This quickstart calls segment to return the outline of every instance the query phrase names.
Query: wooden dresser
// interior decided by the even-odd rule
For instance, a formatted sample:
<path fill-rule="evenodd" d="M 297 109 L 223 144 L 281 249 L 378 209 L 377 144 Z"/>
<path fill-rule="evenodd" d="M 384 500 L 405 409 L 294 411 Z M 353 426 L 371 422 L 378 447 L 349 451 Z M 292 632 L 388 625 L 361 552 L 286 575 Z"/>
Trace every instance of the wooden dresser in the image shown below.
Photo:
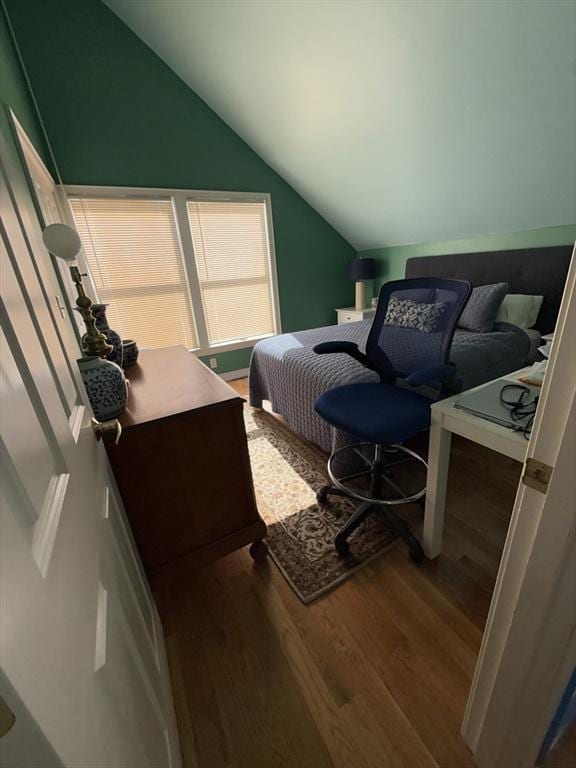
<path fill-rule="evenodd" d="M 105 440 L 107 451 L 145 569 L 150 575 L 177 561 L 186 565 L 199 564 L 215 559 L 252 542 L 251 553 L 256 560 L 266 557 L 266 526 L 257 512 L 243 416 L 243 400 L 234 390 L 182 346 L 141 352 L 138 363 L 127 371 L 130 387 L 126 410 L 120 418 L 122 434 L 118 444 Z"/>

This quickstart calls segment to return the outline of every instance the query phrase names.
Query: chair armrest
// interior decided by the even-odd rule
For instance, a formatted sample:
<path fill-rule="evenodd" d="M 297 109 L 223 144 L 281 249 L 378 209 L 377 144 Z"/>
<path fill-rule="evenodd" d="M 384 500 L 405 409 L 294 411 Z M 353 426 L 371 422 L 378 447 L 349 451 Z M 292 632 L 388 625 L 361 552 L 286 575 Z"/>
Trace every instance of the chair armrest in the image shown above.
<path fill-rule="evenodd" d="M 313 351 L 318 354 L 322 354 L 343 353 L 347 354 L 355 359 L 365 367 L 374 370 L 368 358 L 358 349 L 358 345 L 352 342 L 344 341 L 334 341 L 332 342 L 325 342 L 318 344 L 313 347 Z"/>
<path fill-rule="evenodd" d="M 318 354 L 337 353 L 346 353 L 350 354 L 352 352 L 358 351 L 358 345 L 355 343 L 347 341 L 333 341 L 329 342 L 325 342 L 317 344 L 313 347 L 313 351 Z"/>
<path fill-rule="evenodd" d="M 452 379 L 457 371 L 453 365 L 441 365 L 418 370 L 408 376 L 405 380 L 407 384 L 414 387 L 433 382 L 442 382 L 446 379 Z"/>

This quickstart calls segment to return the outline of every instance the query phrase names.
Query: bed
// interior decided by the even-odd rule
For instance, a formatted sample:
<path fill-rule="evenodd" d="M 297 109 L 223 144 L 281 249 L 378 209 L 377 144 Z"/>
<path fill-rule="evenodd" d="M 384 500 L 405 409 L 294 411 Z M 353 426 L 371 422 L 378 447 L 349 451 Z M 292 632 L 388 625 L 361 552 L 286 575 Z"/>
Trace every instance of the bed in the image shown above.
<path fill-rule="evenodd" d="M 315 355 L 313 345 L 324 341 L 343 340 L 356 342 L 363 349 L 371 324 L 370 320 L 283 334 L 258 342 L 252 354 L 249 383 L 250 405 L 261 408 L 264 401 L 269 401 L 273 410 L 283 416 L 289 426 L 296 432 L 327 451 L 348 440 L 348 436 L 336 434 L 314 411 L 314 400 L 321 393 L 333 387 L 351 383 L 377 381 L 377 376 L 346 355 Z M 511 251 L 412 258 L 407 261 L 405 277 L 442 277 L 466 279 L 474 286 L 507 281 L 510 293 L 536 294 L 545 296 L 534 329 L 543 335 L 554 330 L 568 269 L 571 247 L 552 247 Z M 491 333 L 476 333 L 459 329 L 455 332 L 450 359 L 456 366 L 463 389 L 468 389 L 522 367 L 529 361 L 538 342 L 538 334 L 528 334 L 518 327 L 504 323 L 496 323 Z"/>

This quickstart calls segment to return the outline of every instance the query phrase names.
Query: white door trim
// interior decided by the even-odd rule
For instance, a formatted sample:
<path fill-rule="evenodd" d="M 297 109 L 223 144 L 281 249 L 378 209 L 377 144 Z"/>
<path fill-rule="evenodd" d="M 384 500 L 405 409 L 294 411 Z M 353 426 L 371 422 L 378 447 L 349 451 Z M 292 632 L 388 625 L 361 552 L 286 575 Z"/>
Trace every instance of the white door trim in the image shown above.
<path fill-rule="evenodd" d="M 576 490 L 574 470 L 576 463 L 576 359 L 574 347 L 574 329 L 576 325 L 576 250 L 573 255 L 556 329 L 550 358 L 527 455 L 554 467 L 546 495 L 520 483 L 463 724 L 462 734 L 480 768 L 532 768 L 576 661 L 576 611 L 574 607 L 574 585 L 576 581 L 576 514 L 573 507 Z"/>
<path fill-rule="evenodd" d="M 9 112 L 14 132 L 23 162 L 22 165 L 40 222 L 43 227 L 53 222 L 48 219 L 41 197 L 36 186 L 37 181 L 50 191 L 57 209 L 60 220 L 75 229 L 75 222 L 68 198 L 62 187 L 57 184 L 13 111 L 10 108 Z M 83 332 L 82 323 L 78 315 L 73 312 L 75 305 L 75 291 L 69 278 L 68 269 L 66 264 L 55 259 L 54 264 L 57 277 L 62 286 L 63 294 L 76 336 L 80 341 L 80 336 Z M 83 249 L 78 256 L 78 264 L 84 276 L 85 287 L 91 296 L 97 297 L 96 289 L 88 268 L 88 264 Z"/>

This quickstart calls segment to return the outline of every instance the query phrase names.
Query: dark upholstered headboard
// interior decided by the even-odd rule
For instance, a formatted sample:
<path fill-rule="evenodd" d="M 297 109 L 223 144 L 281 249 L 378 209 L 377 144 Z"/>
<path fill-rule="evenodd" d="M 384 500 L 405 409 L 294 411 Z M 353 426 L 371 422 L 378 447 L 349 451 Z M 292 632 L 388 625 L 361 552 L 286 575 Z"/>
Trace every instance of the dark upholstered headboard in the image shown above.
<path fill-rule="evenodd" d="M 571 256 L 572 246 L 559 246 L 517 250 L 458 254 L 411 258 L 407 260 L 405 274 L 406 278 L 425 277 L 440 277 L 468 280 L 473 287 L 492 283 L 507 282 L 511 293 L 543 295 L 544 299 L 535 327 L 543 334 L 553 331 L 556 323 Z"/>

